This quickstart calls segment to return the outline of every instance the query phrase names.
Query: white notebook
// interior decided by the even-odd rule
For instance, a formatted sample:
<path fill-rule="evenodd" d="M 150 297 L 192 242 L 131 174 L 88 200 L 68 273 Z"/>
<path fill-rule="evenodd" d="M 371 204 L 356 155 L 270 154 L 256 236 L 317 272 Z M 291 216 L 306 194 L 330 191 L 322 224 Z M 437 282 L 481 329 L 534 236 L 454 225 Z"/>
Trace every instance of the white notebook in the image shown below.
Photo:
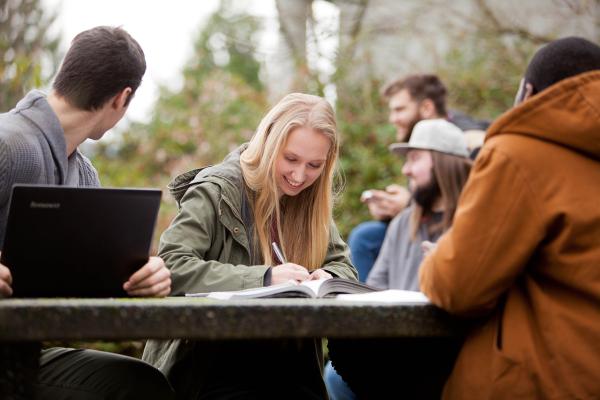
<path fill-rule="evenodd" d="M 422 292 L 392 289 L 374 292 L 354 294 L 340 294 L 336 296 L 336 299 L 347 301 L 388 303 L 409 304 L 430 304 L 430 301 Z"/>

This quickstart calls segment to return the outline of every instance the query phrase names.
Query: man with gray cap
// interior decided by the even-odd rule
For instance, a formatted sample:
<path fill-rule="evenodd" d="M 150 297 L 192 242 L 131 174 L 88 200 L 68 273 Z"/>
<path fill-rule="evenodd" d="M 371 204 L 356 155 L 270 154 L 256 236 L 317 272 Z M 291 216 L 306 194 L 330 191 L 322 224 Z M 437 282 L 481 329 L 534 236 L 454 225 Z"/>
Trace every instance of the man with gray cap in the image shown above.
<path fill-rule="evenodd" d="M 412 204 L 393 218 L 386 232 L 382 247 L 367 280 L 367 284 L 383 289 L 419 290 L 418 269 L 423 258 L 422 241 L 435 242 L 451 225 L 460 193 L 469 175 L 471 163 L 465 138 L 461 129 L 444 119 L 432 119 L 419 121 L 414 127 L 408 143 L 397 143 L 390 146 L 391 152 L 407 155 L 402 171 L 407 178 L 413 200 Z M 406 347 L 410 348 L 417 360 L 428 360 L 426 377 L 433 382 L 438 377 L 438 384 L 426 384 L 433 398 L 438 397 L 448 366 L 443 366 L 436 374 L 436 367 L 429 359 L 428 354 L 448 349 L 447 343 L 431 344 L 427 343 L 422 346 L 412 342 L 408 344 L 397 340 L 387 348 L 391 352 L 400 345 L 402 357 L 408 354 Z M 372 369 L 377 362 L 369 362 L 369 347 L 354 348 L 332 341 L 329 346 L 335 351 L 336 343 L 339 357 L 335 361 L 344 373 L 344 367 L 351 368 L 353 375 L 363 368 Z M 354 395 L 329 363 L 325 370 L 325 380 L 331 399 L 350 398 Z M 430 398 L 429 393 L 421 391 L 418 385 L 410 385 L 417 381 L 412 373 L 403 374 L 395 371 L 393 381 L 401 380 L 403 375 L 412 377 L 400 385 L 407 397 Z M 368 395 L 373 396 L 374 386 L 387 387 L 371 381 L 365 393 L 356 393 L 361 397 Z M 385 376 L 388 371 L 381 369 L 378 381 L 392 381 Z M 349 356 L 352 365 L 344 364 L 344 356 Z M 409 365 L 414 369 L 415 363 L 405 363 L 400 369 Z M 358 391 L 364 386 L 355 382 Z M 364 376 L 369 374 L 357 373 Z"/>
<path fill-rule="evenodd" d="M 382 94 L 389 106 L 389 121 L 396 129 L 396 142 L 405 142 L 409 141 L 414 127 L 420 120 L 437 119 L 446 119 L 460 128 L 463 132 L 469 150 L 473 150 L 473 158 L 476 153 L 475 149 L 482 144 L 488 122 L 475 120 L 464 114 L 455 110 L 449 110 L 446 103 L 447 93 L 447 88 L 437 75 L 418 73 L 409 75 L 391 82 L 383 88 Z M 351 252 L 352 261 L 358 271 L 360 280 L 365 281 L 379 253 L 391 220 L 407 207 L 410 199 L 410 193 L 405 187 L 397 184 L 392 184 L 383 189 L 370 189 L 363 192 L 360 199 L 368 208 L 372 220 L 365 221 L 353 228 L 348 238 L 348 242 Z"/>
<path fill-rule="evenodd" d="M 422 120 L 415 125 L 409 143 L 393 143 L 389 148 L 393 153 L 405 155 L 406 159 L 401 172 L 407 177 L 409 189 L 412 194 L 413 204 L 396 216 L 392 221 L 387 231 L 380 253 L 367 279 L 368 284 L 384 289 L 419 290 L 418 267 L 423 257 L 421 246 L 423 241 L 435 242 L 451 224 L 461 190 L 468 177 L 471 165 L 469 154 L 463 133 L 458 127 L 443 119 Z"/>

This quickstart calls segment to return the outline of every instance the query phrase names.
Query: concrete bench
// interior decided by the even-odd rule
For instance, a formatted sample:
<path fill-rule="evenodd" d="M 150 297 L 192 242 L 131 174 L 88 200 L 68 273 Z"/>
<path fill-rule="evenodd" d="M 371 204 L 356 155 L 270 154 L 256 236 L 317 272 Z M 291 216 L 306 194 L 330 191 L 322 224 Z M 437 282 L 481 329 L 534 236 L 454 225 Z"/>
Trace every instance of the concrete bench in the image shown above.
<path fill-rule="evenodd" d="M 41 342 L 47 340 L 111 340 L 189 338 L 198 340 L 298 338 L 321 337 L 349 339 L 416 337 L 457 337 L 463 333 L 463 324 L 432 305 L 402 305 L 344 302 L 331 299 L 261 299 L 238 301 L 218 301 L 200 298 L 169 298 L 161 299 L 0 299 L 0 399 L 24 398 L 28 384 L 34 379 Z"/>

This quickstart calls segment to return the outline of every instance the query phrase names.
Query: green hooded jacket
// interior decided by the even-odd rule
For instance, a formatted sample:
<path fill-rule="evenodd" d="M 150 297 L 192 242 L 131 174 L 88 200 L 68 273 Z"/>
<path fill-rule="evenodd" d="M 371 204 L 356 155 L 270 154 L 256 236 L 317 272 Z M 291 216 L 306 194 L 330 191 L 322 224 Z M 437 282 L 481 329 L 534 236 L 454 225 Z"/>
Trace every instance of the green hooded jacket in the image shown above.
<path fill-rule="evenodd" d="M 179 213 L 161 237 L 159 253 L 172 273 L 172 295 L 181 295 L 191 292 L 225 291 L 259 287 L 264 286 L 264 278 L 269 266 L 258 263 L 251 246 L 252 218 L 245 194 L 240 162 L 240 154 L 245 148 L 245 144 L 228 155 L 223 162 L 217 165 L 188 172 L 177 177 L 168 187 L 179 205 Z M 268 364 L 263 367 L 269 369 L 269 353 L 279 355 L 272 362 L 282 363 L 281 356 L 286 355 L 291 368 L 297 369 L 303 364 L 303 384 L 308 387 L 306 394 L 309 398 L 318 391 L 320 399 L 327 397 L 321 377 L 323 358 L 320 339 L 270 341 L 257 346 L 253 341 L 237 341 L 234 345 L 227 341 L 197 342 L 177 339 L 173 340 L 149 340 L 144 350 L 143 359 L 161 370 L 169 379 L 182 398 L 186 398 L 206 389 L 208 374 L 231 374 L 231 380 L 240 380 L 230 365 L 240 365 L 256 356 Z M 322 268 L 334 276 L 357 280 L 357 273 L 349 258 L 349 251 L 332 221 L 328 251 Z M 210 381 L 224 380 L 224 376 L 210 377 Z M 217 366 L 226 359 L 227 365 Z"/>

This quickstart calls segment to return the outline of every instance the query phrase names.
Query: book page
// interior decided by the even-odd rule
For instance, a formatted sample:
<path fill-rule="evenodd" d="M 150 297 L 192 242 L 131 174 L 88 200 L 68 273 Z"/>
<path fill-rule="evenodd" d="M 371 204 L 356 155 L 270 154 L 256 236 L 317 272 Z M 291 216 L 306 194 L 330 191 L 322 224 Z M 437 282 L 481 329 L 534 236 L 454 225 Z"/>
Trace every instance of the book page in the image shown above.
<path fill-rule="evenodd" d="M 362 293 L 378 291 L 379 289 L 354 280 L 343 278 L 334 277 L 329 279 L 317 281 L 319 284 L 316 290 L 318 290 L 316 297 L 324 298 L 329 297 L 334 297 L 338 294 L 347 294 Z"/>
<path fill-rule="evenodd" d="M 319 290 L 323 283 L 327 281 L 329 279 L 320 279 L 316 280 L 310 280 L 304 281 L 299 284 L 308 288 L 314 293 L 314 298 L 318 297 Z"/>
<path fill-rule="evenodd" d="M 347 301 L 368 302 L 395 303 L 402 304 L 429 304 L 430 300 L 421 292 L 415 291 L 410 291 L 394 289 L 385 290 L 368 293 L 352 294 L 341 294 L 336 296 L 336 299 Z"/>
<path fill-rule="evenodd" d="M 291 287 L 299 286 L 295 280 L 290 280 L 280 284 L 269 286 L 233 291 L 227 291 L 204 293 L 186 293 L 185 297 L 204 297 L 216 299 L 226 300 L 234 298 L 256 298 L 267 297 L 271 295 L 284 292 Z"/>

